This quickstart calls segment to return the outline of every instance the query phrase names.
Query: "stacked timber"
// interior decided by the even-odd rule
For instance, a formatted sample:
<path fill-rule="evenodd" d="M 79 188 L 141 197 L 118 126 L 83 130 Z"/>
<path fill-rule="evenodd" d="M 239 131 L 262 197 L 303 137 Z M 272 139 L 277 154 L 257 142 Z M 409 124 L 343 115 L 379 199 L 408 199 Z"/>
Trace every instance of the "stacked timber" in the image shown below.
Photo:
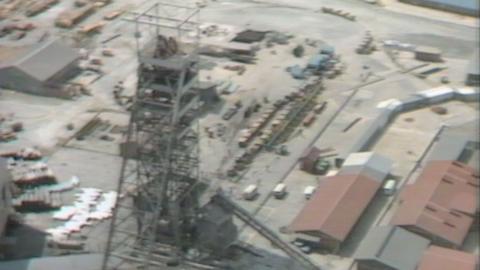
<path fill-rule="evenodd" d="M 89 3 L 84 6 L 83 7 L 72 10 L 67 10 L 59 14 L 55 21 L 55 25 L 59 27 L 66 28 L 70 28 L 94 12 L 95 8 L 94 4 Z"/>
<path fill-rule="evenodd" d="M 42 1 L 37 1 L 33 2 L 33 4 L 28 7 L 25 13 L 25 15 L 29 17 L 34 16 L 44 11 L 50 7 L 58 3 L 60 1 L 56 0 L 40 0 Z"/>

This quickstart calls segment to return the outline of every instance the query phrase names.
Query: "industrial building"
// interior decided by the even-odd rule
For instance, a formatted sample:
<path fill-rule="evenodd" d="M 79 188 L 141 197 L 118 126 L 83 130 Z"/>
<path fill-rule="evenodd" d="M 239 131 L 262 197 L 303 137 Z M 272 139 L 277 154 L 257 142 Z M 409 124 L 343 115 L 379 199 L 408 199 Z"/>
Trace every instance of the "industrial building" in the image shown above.
<path fill-rule="evenodd" d="M 429 245 L 430 241 L 424 238 L 399 227 L 389 226 L 380 226 L 372 229 L 365 237 L 354 256 L 356 261 L 358 270 L 388 270 L 392 269 L 403 270 L 416 270 L 416 267 L 421 258 L 424 251 Z"/>
<path fill-rule="evenodd" d="M 0 202 L 0 238 L 3 239 L 9 215 L 12 209 L 11 206 L 11 196 L 10 187 L 12 179 L 10 173 L 7 168 L 7 160 L 3 158 L 0 158 L 0 197 L 1 195 Z M 4 252 L 4 245 L 1 240 L 0 241 L 0 254 Z"/>
<path fill-rule="evenodd" d="M 65 82 L 78 72 L 78 62 L 80 58 L 80 54 L 75 50 L 58 40 L 51 40 L 39 44 L 33 45 L 23 50 L 18 50 L 4 58 L 0 58 L 0 87 L 32 94 L 45 96 L 66 98 L 71 96 L 65 88 Z"/>
<path fill-rule="evenodd" d="M 393 226 L 380 226 L 372 229 L 365 237 L 354 256 L 358 270 L 389 270 L 393 269 L 404 270 L 449 270 L 453 269 L 460 270 L 472 270 L 477 269 L 478 262 L 476 256 L 466 252 L 430 245 L 430 241 L 423 237 L 399 227 Z"/>
<path fill-rule="evenodd" d="M 473 254 L 456 250 L 454 250 L 432 245 L 425 251 L 423 255 L 421 260 L 418 265 L 417 270 L 447 270 L 451 269 L 460 270 L 473 270 L 478 269 L 478 258 Z"/>
<path fill-rule="evenodd" d="M 479 53 L 477 49 L 476 51 L 473 55 L 469 63 L 467 68 L 467 72 L 465 84 L 469 86 L 479 86 L 480 84 L 480 74 Z"/>
<path fill-rule="evenodd" d="M 478 1 L 474 0 L 398 0 L 401 2 L 432 8 L 446 11 L 460 14 L 465 15 L 474 16 L 478 16 L 479 8 Z"/>
<path fill-rule="evenodd" d="M 292 222 L 290 228 L 293 232 L 315 237 L 318 237 L 319 244 L 321 249 L 337 252 L 340 250 L 341 246 L 375 195 L 382 182 L 364 175 L 354 174 L 348 175 L 338 175 L 329 177 L 319 184 L 317 190 L 312 197 Z"/>
<path fill-rule="evenodd" d="M 346 239 L 377 192 L 391 168 L 392 163 L 386 158 L 373 153 L 366 153 L 353 153 L 347 159 L 346 166 L 341 168 L 340 172 L 334 176 L 328 177 L 321 182 L 313 196 L 307 203 L 290 225 L 290 229 L 294 232 L 319 238 L 320 248 L 336 252 L 341 248 L 341 245 Z"/>
<path fill-rule="evenodd" d="M 406 186 L 401 194 L 399 207 L 391 221 L 391 225 L 397 225 L 430 239 L 434 244 L 451 248 L 459 248 L 463 243 L 478 213 L 478 207 L 476 197 L 478 193 L 479 176 L 477 172 L 464 164 L 454 161 L 430 161 L 425 167 L 414 183 Z"/>

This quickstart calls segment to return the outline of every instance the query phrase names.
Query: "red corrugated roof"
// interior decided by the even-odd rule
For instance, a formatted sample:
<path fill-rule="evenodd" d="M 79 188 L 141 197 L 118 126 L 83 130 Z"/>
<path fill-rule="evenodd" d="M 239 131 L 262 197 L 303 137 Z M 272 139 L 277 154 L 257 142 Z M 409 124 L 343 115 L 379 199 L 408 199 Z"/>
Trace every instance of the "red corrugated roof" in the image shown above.
<path fill-rule="evenodd" d="M 408 186 L 401 194 L 401 204 L 399 208 L 392 219 L 391 224 L 396 225 L 414 226 L 429 232 L 457 245 L 462 244 L 473 222 L 472 216 L 476 213 L 477 209 L 476 195 L 478 191 L 479 178 L 474 176 L 474 169 L 458 162 L 454 161 L 432 161 L 427 164 L 414 184 Z"/>
<path fill-rule="evenodd" d="M 440 247 L 436 246 L 430 246 L 425 252 L 423 257 L 419 264 L 417 270 L 475 270 L 477 262 L 476 261 L 476 256 L 472 254 L 455 250 Z"/>
<path fill-rule="evenodd" d="M 294 232 L 318 232 L 343 242 L 359 218 L 374 196 L 381 183 L 364 175 L 352 174 L 350 175 L 336 175 L 325 179 L 318 187 L 315 193 L 293 221 L 290 227 Z"/>

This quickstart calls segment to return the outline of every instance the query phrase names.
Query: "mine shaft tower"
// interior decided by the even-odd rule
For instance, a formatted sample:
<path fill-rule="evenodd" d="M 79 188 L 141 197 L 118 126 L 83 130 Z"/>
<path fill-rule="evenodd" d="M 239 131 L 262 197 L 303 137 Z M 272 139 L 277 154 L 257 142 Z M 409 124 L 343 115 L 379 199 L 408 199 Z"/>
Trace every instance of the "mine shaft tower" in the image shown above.
<path fill-rule="evenodd" d="M 140 13 L 131 12 L 125 19 L 134 23 L 138 62 L 138 81 L 126 141 L 122 146 L 123 163 L 118 189 L 119 198 L 113 216 L 103 265 L 103 269 L 157 269 L 167 263 L 173 264 L 180 263 L 185 264 L 185 255 L 195 234 L 194 227 L 198 205 L 198 195 L 196 191 L 199 173 L 198 156 L 198 133 L 195 128 L 199 97 L 191 88 L 197 80 L 198 70 L 198 9 L 163 3 L 157 3 Z M 181 46 L 179 41 L 187 39 L 189 46 Z"/>

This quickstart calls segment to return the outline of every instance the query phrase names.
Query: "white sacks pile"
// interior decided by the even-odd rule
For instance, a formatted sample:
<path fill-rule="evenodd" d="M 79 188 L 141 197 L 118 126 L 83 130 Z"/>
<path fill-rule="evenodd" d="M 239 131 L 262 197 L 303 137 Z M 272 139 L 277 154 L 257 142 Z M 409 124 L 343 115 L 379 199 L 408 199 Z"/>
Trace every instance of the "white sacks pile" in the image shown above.
<path fill-rule="evenodd" d="M 53 218 L 56 220 L 66 221 L 64 224 L 47 230 L 47 233 L 53 236 L 69 236 L 71 233 L 80 232 L 83 227 L 93 225 L 93 221 L 100 221 L 111 217 L 117 198 L 117 192 L 113 191 L 103 193 L 100 189 L 90 188 L 82 188 L 80 193 L 75 194 L 76 199 L 73 206 L 64 206 L 53 214 Z"/>

